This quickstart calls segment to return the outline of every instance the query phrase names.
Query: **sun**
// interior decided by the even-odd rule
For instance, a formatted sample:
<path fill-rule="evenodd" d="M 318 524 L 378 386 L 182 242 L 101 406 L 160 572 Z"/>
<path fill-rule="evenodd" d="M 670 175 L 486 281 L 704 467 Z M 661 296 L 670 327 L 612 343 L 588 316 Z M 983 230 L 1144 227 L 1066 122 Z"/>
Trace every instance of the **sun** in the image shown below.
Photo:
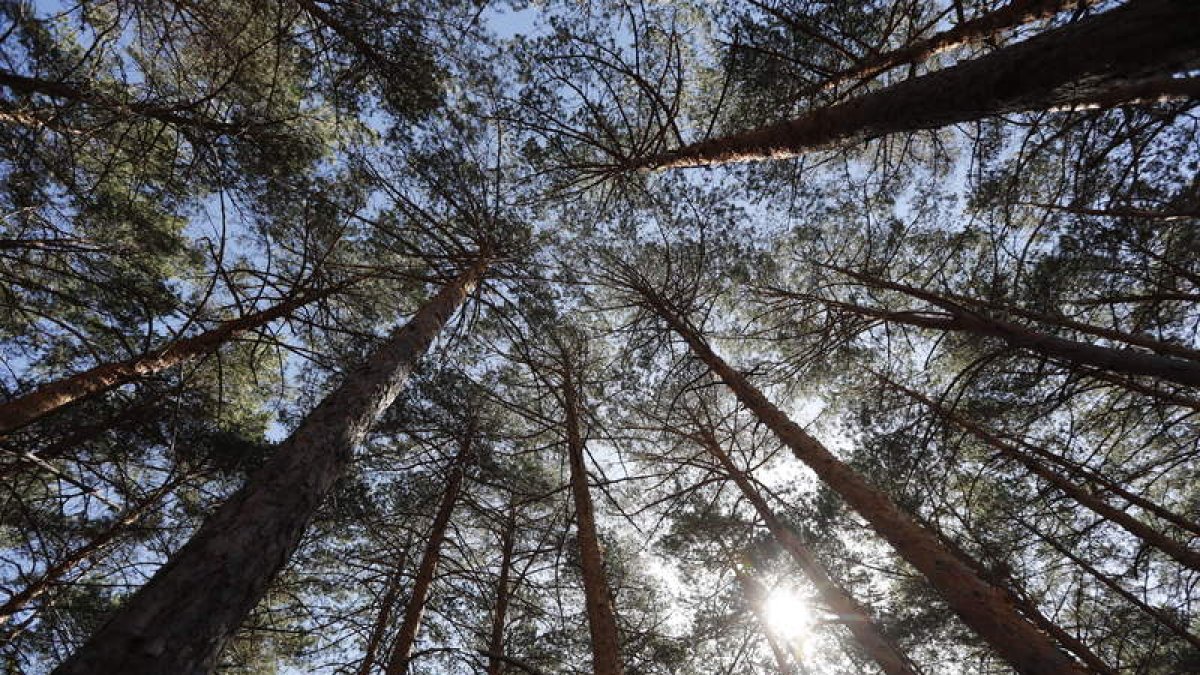
<path fill-rule="evenodd" d="M 812 628 L 814 619 L 812 609 L 806 600 L 793 589 L 782 587 L 770 592 L 763 606 L 764 617 L 772 630 L 781 636 L 790 639 L 802 639 L 808 636 Z"/>

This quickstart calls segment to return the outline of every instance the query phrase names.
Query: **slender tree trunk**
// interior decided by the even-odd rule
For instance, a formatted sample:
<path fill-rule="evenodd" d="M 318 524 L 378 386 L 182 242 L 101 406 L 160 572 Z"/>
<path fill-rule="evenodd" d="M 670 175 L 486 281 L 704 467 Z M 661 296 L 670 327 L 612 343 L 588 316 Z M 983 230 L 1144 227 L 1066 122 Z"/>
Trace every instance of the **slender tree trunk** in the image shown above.
<path fill-rule="evenodd" d="M 411 653 L 416 640 L 427 599 L 434 580 L 447 530 L 462 487 L 466 467 L 470 463 L 474 438 L 474 426 L 472 421 L 465 433 L 460 450 L 452 465 L 413 584 L 403 620 L 392 649 L 386 671 L 387 675 L 403 675 L 408 672 Z"/>
<path fill-rule="evenodd" d="M 1188 548 L 1121 510 L 1112 506 L 1096 495 L 1080 487 L 1044 465 L 1036 458 L 1005 442 L 974 422 L 950 411 L 920 393 L 885 378 L 887 384 L 921 403 L 941 418 L 954 424 L 1011 460 L 1015 461 L 1084 507 L 1120 527 L 1147 544 L 1156 548 L 1190 569 L 1200 571 L 1200 554 Z"/>
<path fill-rule="evenodd" d="M 836 457 L 818 441 L 789 419 L 740 373 L 731 367 L 713 351 L 697 330 L 651 288 L 639 284 L 633 288 L 642 294 L 646 302 L 689 346 L 694 355 L 711 369 L 732 390 L 739 400 L 827 485 L 838 494 L 912 565 L 923 574 L 957 614 L 1019 672 L 1031 675 L 1060 675 L 1086 672 L 1081 666 L 1060 650 L 1050 638 L 1021 616 L 1010 593 L 981 579 L 970 566 L 943 546 L 935 534 L 924 528 L 898 506 L 884 493 L 870 485 L 863 477 Z"/>
<path fill-rule="evenodd" d="M 404 570 L 407 565 L 407 560 L 411 541 L 405 545 L 404 553 L 399 561 L 395 562 L 390 575 L 383 595 L 380 601 L 380 608 L 364 648 L 364 655 L 357 671 L 357 675 L 370 675 L 375 666 L 377 655 L 387 630 L 403 581 Z"/>
<path fill-rule="evenodd" d="M 776 661 L 779 675 L 795 675 L 795 669 L 792 665 L 789 655 L 789 651 L 784 645 L 780 644 L 780 639 L 764 612 L 764 606 L 767 600 L 767 594 L 766 590 L 759 581 L 734 564 L 733 569 L 743 596 L 747 604 L 755 615 L 761 630 L 771 650 Z"/>
<path fill-rule="evenodd" d="M 863 606 L 844 588 L 828 575 L 828 571 L 815 557 L 794 530 L 778 518 L 746 475 L 734 465 L 710 429 L 702 428 L 695 438 L 720 464 L 755 510 L 773 536 L 790 555 L 813 584 L 823 603 L 842 620 L 864 652 L 888 675 L 914 675 L 919 671 L 903 651 L 879 631 L 867 608 Z"/>
<path fill-rule="evenodd" d="M 570 481 L 576 514 L 577 534 L 584 586 L 586 608 L 592 645 L 594 675 L 623 675 L 623 665 L 620 656 L 617 626 L 614 614 L 611 591 L 608 585 L 602 551 L 597 536 L 593 505 L 588 486 L 588 476 L 584 461 L 585 450 L 579 422 L 579 399 L 573 372 L 569 365 L 565 368 L 563 380 L 563 397 L 565 405 L 565 422 L 570 471 Z"/>
<path fill-rule="evenodd" d="M 1200 3 L 1176 0 L 1135 0 L 1116 9 L 1044 33 L 970 61 L 887 87 L 788 121 L 700 142 L 636 162 L 629 168 L 646 169 L 718 165 L 724 163 L 786 158 L 846 141 L 854 142 L 901 132 L 931 129 L 999 114 L 1049 109 L 1105 99 L 1110 93 L 1168 73 L 1196 68 L 1200 63 Z"/>
<path fill-rule="evenodd" d="M 965 332 L 998 339 L 1013 347 L 1070 363 L 1135 376 L 1149 376 L 1193 387 L 1200 386 L 1200 363 L 1190 359 L 1101 346 L 1062 338 L 1030 329 L 1018 324 L 974 311 L 951 299 L 926 290 L 843 269 L 846 274 L 869 285 L 896 291 L 930 302 L 945 311 L 949 315 L 937 316 L 919 312 L 894 312 L 834 301 L 829 304 L 863 315 L 891 322 L 941 330 Z M 1136 336 L 1127 336 L 1132 344 L 1155 342 Z M 1092 327 L 1093 332 L 1101 331 L 1109 333 L 1104 337 L 1113 337 L 1118 333 Z M 1178 353 L 1182 350 L 1169 350 Z"/>
<path fill-rule="evenodd" d="M 1171 210 L 1165 211 L 1115 206 L 1103 208 L 1095 208 L 1072 205 L 1067 205 L 1038 202 L 1022 202 L 1018 205 L 1065 212 L 1077 215 L 1116 218 L 1128 218 L 1156 220 L 1167 222 L 1200 218 L 1200 209 L 1187 211 Z M 1185 78 L 1194 84 L 1199 78 Z M 1195 97 L 1200 99 L 1200 88 Z"/>
<path fill-rule="evenodd" d="M 381 347 L 308 415 L 296 431 L 280 445 L 271 459 L 199 529 L 195 536 L 84 645 L 54 672 L 60 675 L 89 675 L 100 673 L 189 675 L 210 672 L 225 642 L 264 594 L 269 584 L 291 555 L 321 502 L 349 464 L 354 451 L 377 416 L 391 404 L 439 331 L 479 282 L 487 265 L 482 259 L 428 301 L 405 326 L 394 331 Z"/>
<path fill-rule="evenodd" d="M 829 89 L 851 81 L 865 81 L 894 68 L 904 65 L 923 62 L 940 53 L 972 43 L 981 42 L 997 37 L 1002 33 L 1032 22 L 1053 17 L 1064 10 L 1082 8 L 1096 4 L 1099 0 L 1011 0 L 1008 4 L 995 11 L 961 23 L 947 30 L 924 39 L 918 39 L 903 47 L 868 57 L 850 68 L 832 75 L 821 84 L 821 89 Z"/>
<path fill-rule="evenodd" d="M 69 553 L 57 562 L 47 568 L 38 578 L 10 596 L 0 607 L 0 626 L 4 626 L 17 613 L 56 584 L 64 577 L 107 547 L 139 521 L 175 487 L 180 483 L 174 480 L 155 490 L 123 514 L 102 532 L 90 541 Z"/>
<path fill-rule="evenodd" d="M 487 675 L 502 675 L 504 663 L 500 657 L 504 654 L 505 629 L 510 592 L 509 588 L 516 529 L 516 507 L 510 507 L 501 538 L 501 564 L 498 578 L 488 651 L 488 660 Z"/>
<path fill-rule="evenodd" d="M 265 325 L 274 320 L 288 316 L 298 308 L 344 289 L 340 285 L 318 292 L 297 295 L 262 311 L 224 322 L 212 329 L 196 336 L 177 341 L 150 354 L 115 363 L 107 363 L 59 380 L 47 383 L 29 393 L 0 405 L 0 436 L 10 433 L 57 411 L 68 405 L 86 400 L 117 387 L 158 373 L 216 350 L 232 338 Z"/>

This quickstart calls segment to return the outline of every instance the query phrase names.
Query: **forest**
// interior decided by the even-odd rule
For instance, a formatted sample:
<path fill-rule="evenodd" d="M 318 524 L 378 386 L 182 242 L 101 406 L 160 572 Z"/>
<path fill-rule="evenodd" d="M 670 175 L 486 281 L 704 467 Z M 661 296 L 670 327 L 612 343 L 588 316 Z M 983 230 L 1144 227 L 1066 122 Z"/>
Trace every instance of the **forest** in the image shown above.
<path fill-rule="evenodd" d="M 1200 1 L 1172 0 L 0 0 L 0 672 L 16 675 L 468 675 L 1200 674 Z"/>

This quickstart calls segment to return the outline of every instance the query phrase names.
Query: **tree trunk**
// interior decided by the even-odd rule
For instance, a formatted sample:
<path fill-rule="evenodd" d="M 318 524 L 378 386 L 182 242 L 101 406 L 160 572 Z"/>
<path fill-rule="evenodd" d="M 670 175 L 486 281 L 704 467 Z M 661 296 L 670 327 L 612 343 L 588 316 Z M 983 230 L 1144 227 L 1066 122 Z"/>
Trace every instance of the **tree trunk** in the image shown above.
<path fill-rule="evenodd" d="M 15 614 L 19 612 L 30 602 L 43 594 L 73 570 L 111 544 L 121 535 L 126 532 L 174 488 L 181 482 L 173 479 L 152 492 L 144 499 L 129 509 L 107 528 L 93 539 L 68 554 L 45 570 L 38 578 L 10 596 L 0 608 L 0 626 L 4 626 Z"/>
<path fill-rule="evenodd" d="M 884 72 L 903 65 L 922 62 L 940 53 L 965 45 L 985 41 L 996 37 L 1002 33 L 1032 22 L 1053 17 L 1064 10 L 1082 8 L 1096 4 L 1099 0 L 1011 0 L 1007 5 L 995 11 L 961 23 L 947 30 L 924 39 L 918 39 L 903 47 L 866 58 L 850 68 L 832 75 L 821 84 L 821 90 L 830 89 L 850 81 L 867 81 Z"/>
<path fill-rule="evenodd" d="M 87 675 L 99 673 L 192 675 L 211 671 L 225 642 L 264 594 L 269 584 L 294 551 L 320 503 L 350 463 L 353 451 L 377 416 L 391 404 L 436 335 L 479 282 L 487 265 L 482 259 L 428 301 L 405 326 L 394 331 L 379 349 L 316 407 L 249 482 L 209 518 L 191 540 L 84 645 L 55 671 L 60 675 Z"/>
<path fill-rule="evenodd" d="M 610 589 L 607 581 L 603 557 L 596 530 L 594 510 L 588 487 L 588 476 L 584 461 L 585 448 L 580 428 L 578 393 L 572 371 L 569 364 L 564 371 L 563 392 L 571 488 L 576 512 L 577 534 L 584 586 L 585 602 L 592 645 L 594 675 L 623 675 L 623 665 L 620 657 L 618 634 Z"/>
<path fill-rule="evenodd" d="M 516 508 L 511 506 L 501 538 L 501 564 L 497 583 L 496 598 L 494 607 L 488 651 L 488 660 L 487 675 L 502 675 L 504 665 L 501 657 L 504 652 L 505 625 L 509 600 L 509 579 L 511 571 L 516 529 Z"/>
<path fill-rule="evenodd" d="M 975 59 L 805 114 L 801 117 L 724 137 L 706 140 L 638 161 L 630 167 L 644 169 L 709 166 L 725 163 L 787 158 L 845 141 L 855 142 L 895 133 L 931 129 L 999 114 L 1049 109 L 1105 99 L 1109 93 L 1167 73 L 1193 69 L 1200 65 L 1200 3 L 1177 0 L 1135 0 L 1116 9 L 1041 34 Z"/>
<path fill-rule="evenodd" d="M 474 426 L 471 422 L 462 440 L 462 444 L 450 470 L 447 480 L 413 584 L 403 620 L 392 649 L 386 671 L 386 675 L 403 675 L 408 672 L 410 658 L 420 626 L 424 610 L 440 559 L 440 554 L 453 511 L 461 491 L 465 470 L 471 459 L 474 436 Z"/>
<path fill-rule="evenodd" d="M 946 409 L 927 397 L 883 377 L 885 383 L 918 401 L 941 418 L 954 424 L 1006 457 L 1019 463 L 1029 471 L 1092 512 L 1117 525 L 1145 543 L 1156 548 L 1190 569 L 1200 571 L 1200 554 L 1190 549 L 1110 504 L 1043 465 L 1038 459 L 1003 441 L 976 423 Z"/>
<path fill-rule="evenodd" d="M 1013 348 L 1022 349 L 1066 362 L 1134 376 L 1148 376 L 1194 387 L 1200 386 L 1200 363 L 1190 359 L 1101 346 L 1062 338 L 1030 329 L 1012 322 L 988 316 L 963 306 L 959 301 L 919 288 L 848 270 L 839 270 L 868 285 L 900 292 L 931 303 L 945 311 L 947 315 L 936 316 L 921 312 L 895 312 L 829 300 L 831 305 L 856 313 L 890 322 L 940 330 L 960 331 L 1001 340 Z M 1124 333 L 1089 326 L 1089 331 L 1114 339 Z M 1155 342 L 1136 336 L 1128 336 L 1127 343 L 1144 345 Z M 1162 342 L 1161 350 L 1190 354 L 1195 352 L 1187 348 L 1171 349 Z M 1076 323 L 1077 329 L 1085 325 Z"/>
<path fill-rule="evenodd" d="M 716 354 L 698 332 L 650 287 L 636 287 L 648 304 L 689 346 L 694 355 L 711 369 L 732 390 L 739 400 L 827 485 L 838 494 L 912 565 L 923 574 L 956 613 L 1018 671 L 1031 675 L 1060 675 L 1086 672 L 1083 668 L 1059 649 L 1051 639 L 1020 615 L 1010 594 L 979 577 L 971 567 L 945 548 L 936 536 L 903 511 L 884 493 L 868 484 L 859 474 L 836 457 L 818 441 L 793 422 L 744 377 Z"/>
<path fill-rule="evenodd" d="M 733 569 L 743 596 L 747 604 L 755 615 L 761 630 L 775 658 L 779 675 L 796 675 L 789 657 L 789 651 L 784 645 L 780 644 L 780 639 L 764 612 L 764 605 L 767 600 L 767 592 L 759 581 L 734 564 Z"/>
<path fill-rule="evenodd" d="M 392 612 L 399 594 L 403 580 L 403 575 L 412 541 L 408 541 L 400 560 L 395 562 L 390 575 L 383 595 L 380 601 L 380 609 L 364 647 L 364 654 L 357 670 L 357 675 L 370 675 L 375 666 L 376 658 L 390 622 Z"/>
<path fill-rule="evenodd" d="M 262 311 L 221 323 L 215 328 L 190 338 L 179 340 L 153 353 L 119 362 L 104 364 L 62 379 L 44 384 L 29 393 L 0 405 L 0 436 L 24 427 L 68 405 L 83 401 L 117 387 L 160 372 L 216 350 L 232 338 L 265 325 L 273 320 L 288 316 L 298 308 L 342 290 L 340 285 L 318 292 L 297 295 Z"/>
<path fill-rule="evenodd" d="M 711 429 L 703 428 L 695 439 L 717 460 L 755 510 L 775 539 L 786 550 L 813 584 L 822 601 L 848 628 L 861 648 L 887 675 L 915 675 L 919 670 L 899 648 L 880 632 L 867 609 L 855 600 L 849 592 L 828 575 L 828 571 L 815 557 L 794 530 L 777 517 L 746 475 L 736 467 L 721 447 Z"/>

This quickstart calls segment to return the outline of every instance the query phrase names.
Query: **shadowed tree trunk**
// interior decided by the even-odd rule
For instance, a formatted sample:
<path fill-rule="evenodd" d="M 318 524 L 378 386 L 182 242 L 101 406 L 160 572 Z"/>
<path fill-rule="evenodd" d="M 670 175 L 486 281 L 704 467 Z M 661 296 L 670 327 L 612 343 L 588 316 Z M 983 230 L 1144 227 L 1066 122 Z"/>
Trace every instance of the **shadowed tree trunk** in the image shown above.
<path fill-rule="evenodd" d="M 623 665 L 620 657 L 618 634 L 610 589 L 607 581 L 602 551 L 599 543 L 584 457 L 585 449 L 579 421 L 580 403 L 575 376 L 568 356 L 564 361 L 562 392 L 565 409 L 565 424 L 570 472 L 570 485 L 576 513 L 577 534 L 584 586 L 585 602 L 592 645 L 594 675 L 623 675 Z"/>
<path fill-rule="evenodd" d="M 1155 547 L 1181 564 L 1191 569 L 1200 571 L 1200 554 L 1190 549 L 1123 511 L 1109 504 L 1097 495 L 1077 485 L 1058 473 L 1046 467 L 1036 458 L 1005 442 L 976 423 L 943 407 L 922 394 L 885 378 L 881 378 L 888 385 L 919 402 L 939 417 L 964 430 L 1004 456 L 1018 463 L 1087 509 L 1122 528 L 1148 545 Z"/>
<path fill-rule="evenodd" d="M 914 675 L 918 672 L 911 660 L 894 644 L 880 632 L 867 609 L 854 599 L 852 595 L 832 578 L 793 529 L 778 518 L 743 471 L 738 469 L 722 448 L 711 429 L 701 427 L 693 439 L 704 447 L 719 463 L 757 513 L 781 547 L 785 549 L 813 584 L 822 602 L 844 623 L 865 653 L 888 675 Z"/>
<path fill-rule="evenodd" d="M 493 611 L 488 651 L 488 660 L 487 675 L 502 675 L 504 661 L 500 658 L 504 652 L 505 625 L 510 593 L 509 587 L 515 538 L 516 522 L 516 507 L 510 507 L 501 538 L 501 563 L 497 584 L 495 604 Z"/>
<path fill-rule="evenodd" d="M 789 651 L 784 645 L 780 643 L 780 638 L 765 614 L 764 608 L 768 595 L 766 590 L 758 580 L 741 569 L 738 565 L 734 564 L 733 569 L 743 596 L 747 604 L 755 615 L 761 630 L 771 650 L 776 662 L 779 675 L 795 675 L 795 671 L 790 660 Z"/>
<path fill-rule="evenodd" d="M 321 291 L 296 295 L 265 310 L 221 323 L 217 327 L 193 337 L 179 340 L 150 354 L 115 363 L 104 364 L 57 381 L 46 383 L 29 393 L 0 405 L 0 436 L 19 429 L 71 404 L 86 400 L 109 390 L 168 369 L 216 350 L 230 340 L 241 334 L 261 327 L 277 319 L 291 315 L 296 309 L 345 289 L 344 286 L 335 286 Z"/>
<path fill-rule="evenodd" d="M 787 158 L 843 142 L 856 142 L 895 133 L 937 128 L 994 115 L 1111 101 L 1112 92 L 1133 87 L 1140 99 L 1148 94 L 1134 86 L 1147 79 L 1200 67 L 1200 3 L 1175 0 L 1136 0 L 1118 8 L 1036 36 L 981 57 L 802 115 L 795 119 L 723 137 L 706 140 L 631 163 L 630 168 L 646 169 L 709 166 L 725 163 Z"/>
<path fill-rule="evenodd" d="M 384 593 L 380 601 L 380 608 L 367 640 L 364 646 L 364 655 L 356 671 L 357 675 L 371 675 L 376 662 L 376 658 L 390 622 L 392 612 L 402 586 L 404 573 L 412 541 L 407 541 L 399 561 L 394 562 Z"/>
<path fill-rule="evenodd" d="M 1083 667 L 1058 648 L 1054 641 L 1023 617 L 1007 591 L 984 580 L 966 563 L 940 543 L 936 535 L 920 525 L 885 494 L 868 483 L 857 472 L 837 458 L 818 441 L 793 422 L 742 375 L 716 354 L 697 330 L 654 289 L 631 276 L 624 281 L 629 288 L 641 294 L 646 305 L 688 344 L 693 354 L 730 388 L 739 400 L 827 485 L 835 492 L 905 559 L 923 575 L 957 614 L 1019 672 L 1031 675 L 1057 675 L 1086 672 Z"/>
<path fill-rule="evenodd" d="M 432 297 L 406 325 L 394 331 L 372 356 L 319 404 L 250 480 L 207 520 L 191 540 L 101 628 L 54 672 L 60 675 L 89 675 L 100 673 L 189 675 L 210 672 L 224 643 L 265 593 L 269 583 L 289 559 L 321 502 L 351 461 L 353 449 L 361 442 L 375 418 L 392 403 L 436 335 L 479 282 L 487 265 L 482 259 Z"/>
<path fill-rule="evenodd" d="M 447 480 L 413 584 L 402 623 L 394 643 L 386 670 L 387 675 L 403 675 L 408 672 L 412 648 L 416 640 L 424 610 L 440 559 L 441 548 L 445 540 L 447 529 L 461 490 L 466 468 L 471 461 L 474 439 L 474 423 L 470 422 L 462 440 L 461 446 L 448 475 Z"/>

